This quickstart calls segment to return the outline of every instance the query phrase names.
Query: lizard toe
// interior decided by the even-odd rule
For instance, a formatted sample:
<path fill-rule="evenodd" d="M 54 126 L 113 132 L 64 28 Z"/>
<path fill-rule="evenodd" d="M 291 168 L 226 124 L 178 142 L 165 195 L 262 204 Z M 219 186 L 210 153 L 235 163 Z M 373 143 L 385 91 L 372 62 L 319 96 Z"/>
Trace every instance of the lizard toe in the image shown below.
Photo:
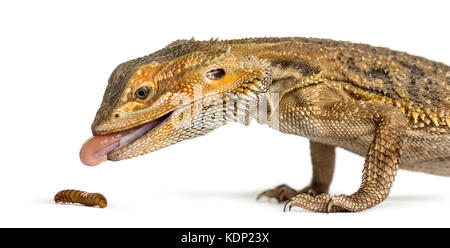
<path fill-rule="evenodd" d="M 306 193 L 301 193 L 292 198 L 287 202 L 285 206 L 285 211 L 288 207 L 290 211 L 291 207 L 299 207 L 308 210 L 316 212 L 328 212 L 328 206 L 331 199 L 330 195 L 325 194 L 321 194 L 317 196 L 311 196 L 310 194 Z"/>
<path fill-rule="evenodd" d="M 289 199 L 298 194 L 298 192 L 290 187 L 284 184 L 283 184 L 275 188 L 267 190 L 261 193 L 257 196 L 257 200 L 261 199 L 263 197 L 273 198 L 277 200 L 280 203 Z"/>

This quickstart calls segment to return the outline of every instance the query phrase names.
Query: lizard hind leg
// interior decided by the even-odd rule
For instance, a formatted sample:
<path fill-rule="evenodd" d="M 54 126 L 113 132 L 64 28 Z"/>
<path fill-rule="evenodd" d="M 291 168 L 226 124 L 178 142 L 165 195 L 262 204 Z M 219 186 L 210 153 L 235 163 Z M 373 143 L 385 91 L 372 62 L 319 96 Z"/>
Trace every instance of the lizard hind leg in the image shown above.
<path fill-rule="evenodd" d="M 335 156 L 335 147 L 328 145 L 312 141 L 310 141 L 310 147 L 311 157 L 313 168 L 313 178 L 311 184 L 301 190 L 295 190 L 288 186 L 283 184 L 273 189 L 267 190 L 258 195 L 257 200 L 263 197 L 274 198 L 279 202 L 283 202 L 288 200 L 299 194 L 305 194 L 309 195 L 313 197 L 322 194 L 327 193 L 332 180 L 334 170 Z"/>

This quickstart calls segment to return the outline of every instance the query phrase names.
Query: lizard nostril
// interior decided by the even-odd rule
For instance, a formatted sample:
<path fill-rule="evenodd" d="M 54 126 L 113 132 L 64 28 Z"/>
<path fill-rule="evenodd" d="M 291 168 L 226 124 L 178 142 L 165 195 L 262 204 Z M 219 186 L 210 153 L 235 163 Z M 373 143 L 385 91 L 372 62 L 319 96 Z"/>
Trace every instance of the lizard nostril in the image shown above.
<path fill-rule="evenodd" d="M 117 113 L 113 116 L 116 118 L 119 118 L 120 116 L 121 115 Z"/>

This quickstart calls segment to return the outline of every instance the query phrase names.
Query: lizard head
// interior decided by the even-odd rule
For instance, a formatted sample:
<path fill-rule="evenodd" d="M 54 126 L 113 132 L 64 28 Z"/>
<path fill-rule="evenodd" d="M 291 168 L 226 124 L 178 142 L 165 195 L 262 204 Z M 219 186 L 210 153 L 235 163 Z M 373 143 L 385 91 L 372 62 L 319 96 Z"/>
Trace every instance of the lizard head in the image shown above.
<path fill-rule="evenodd" d="M 81 161 L 88 165 L 95 165 L 105 160 L 119 160 L 126 159 L 151 152 L 186 139 L 193 138 L 204 134 L 226 123 L 228 118 L 223 118 L 228 105 L 224 100 L 249 99 L 261 92 L 266 92 L 270 79 L 270 70 L 267 62 L 254 56 L 234 51 L 230 46 L 217 41 L 206 41 L 183 40 L 174 42 L 165 48 L 148 56 L 132 60 L 119 65 L 110 76 L 103 100 L 92 125 L 93 137 L 84 144 L 80 152 Z"/>

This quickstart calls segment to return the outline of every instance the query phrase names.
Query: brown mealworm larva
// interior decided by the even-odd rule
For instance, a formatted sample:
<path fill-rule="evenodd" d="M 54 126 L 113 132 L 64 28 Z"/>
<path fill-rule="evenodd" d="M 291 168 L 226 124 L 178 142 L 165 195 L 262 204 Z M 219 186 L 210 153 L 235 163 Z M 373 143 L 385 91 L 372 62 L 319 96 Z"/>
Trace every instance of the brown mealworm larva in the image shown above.
<path fill-rule="evenodd" d="M 54 199 L 56 203 L 78 203 L 89 206 L 93 206 L 97 205 L 101 208 L 103 208 L 107 206 L 107 201 L 105 197 L 101 194 L 99 193 L 90 193 L 83 191 L 78 190 L 74 190 L 68 189 L 70 190 L 63 190 L 59 192 L 55 195 Z"/>

